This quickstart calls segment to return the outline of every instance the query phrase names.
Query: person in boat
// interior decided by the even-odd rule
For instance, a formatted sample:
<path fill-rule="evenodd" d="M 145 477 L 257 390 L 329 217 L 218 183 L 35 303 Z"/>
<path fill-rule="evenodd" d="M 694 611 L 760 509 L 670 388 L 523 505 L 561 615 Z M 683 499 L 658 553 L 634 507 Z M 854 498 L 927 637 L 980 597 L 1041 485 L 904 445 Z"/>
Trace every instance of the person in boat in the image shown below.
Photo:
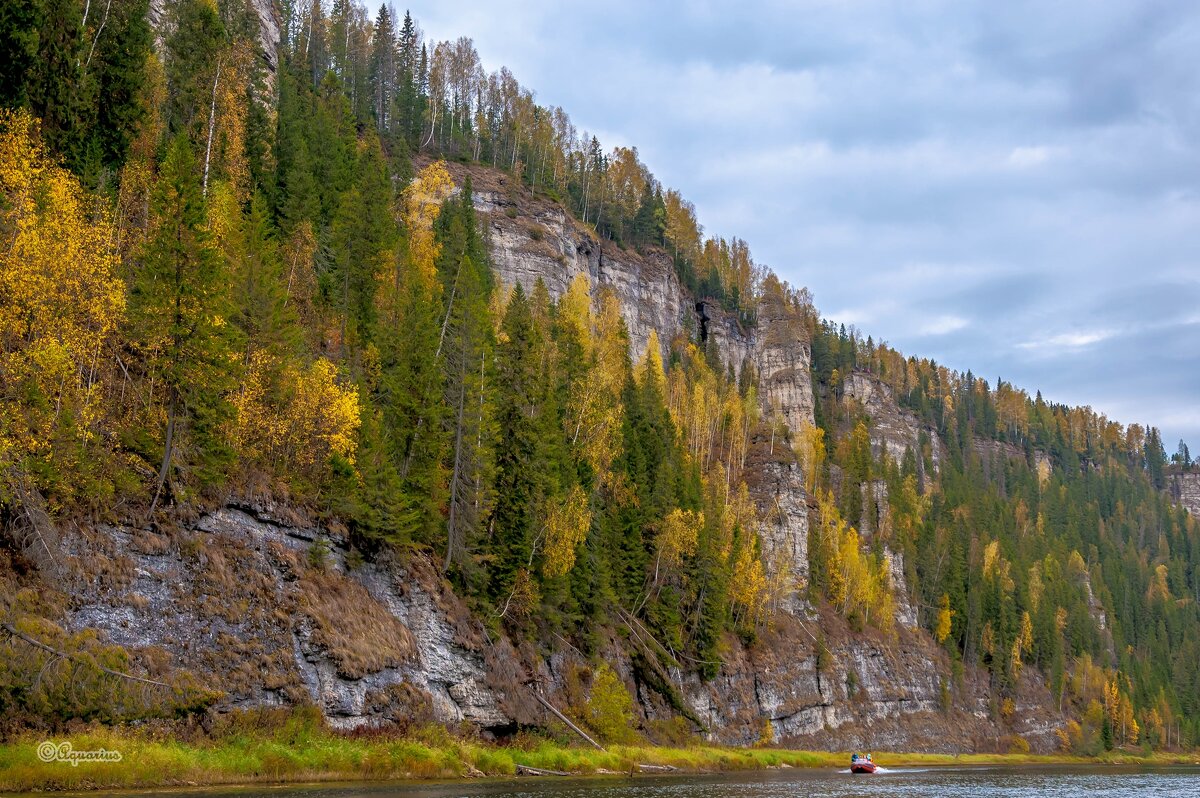
<path fill-rule="evenodd" d="M 853 765 L 854 764 L 857 763 L 858 759 L 858 754 L 856 753 L 852 753 L 852 757 L 851 761 Z"/>

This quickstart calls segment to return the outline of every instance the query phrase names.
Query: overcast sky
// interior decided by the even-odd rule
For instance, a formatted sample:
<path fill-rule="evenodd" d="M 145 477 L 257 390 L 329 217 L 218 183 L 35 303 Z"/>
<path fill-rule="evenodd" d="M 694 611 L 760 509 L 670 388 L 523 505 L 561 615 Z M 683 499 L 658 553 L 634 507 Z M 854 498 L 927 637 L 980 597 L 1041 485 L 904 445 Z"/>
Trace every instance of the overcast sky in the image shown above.
<path fill-rule="evenodd" d="M 746 238 L 755 257 L 793 284 L 810 287 L 821 313 L 914 354 L 995 380 L 1000 377 L 1054 400 L 1089 405 L 1124 423 L 1136 421 L 1162 427 L 1169 452 L 1181 436 L 1200 446 L 1200 3 L 1063 1 L 741 2 L 499 2 L 492 0 L 414 2 L 411 10 L 429 38 L 472 37 L 488 71 L 506 64 L 543 104 L 559 105 L 606 146 L 633 144 L 658 178 L 694 202 L 707 232 Z"/>

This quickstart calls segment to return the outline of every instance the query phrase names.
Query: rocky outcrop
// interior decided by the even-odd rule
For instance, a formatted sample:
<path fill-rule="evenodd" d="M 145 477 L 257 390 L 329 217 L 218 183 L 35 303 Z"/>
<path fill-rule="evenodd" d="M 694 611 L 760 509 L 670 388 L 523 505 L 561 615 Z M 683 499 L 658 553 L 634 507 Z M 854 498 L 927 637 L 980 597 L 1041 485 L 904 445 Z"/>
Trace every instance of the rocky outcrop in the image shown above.
<path fill-rule="evenodd" d="M 334 727 L 346 729 L 391 721 L 469 722 L 486 731 L 510 732 L 520 725 L 547 722 L 526 684 L 535 679 L 558 706 L 570 704 L 572 678 L 592 665 L 570 646 L 542 653 L 516 648 L 502 635 L 487 634 L 419 556 L 406 565 L 360 563 L 339 546 L 338 537 L 274 507 L 224 506 L 169 534 L 126 526 L 107 526 L 81 532 L 68 539 L 76 570 L 73 607 L 65 621 L 72 628 L 90 627 L 135 652 L 157 651 L 224 691 L 223 708 L 314 703 Z M 650 685 L 621 643 L 611 639 L 606 656 L 640 699 L 636 709 L 650 719 L 675 714 L 662 692 L 671 689 L 710 739 L 727 745 L 757 742 L 768 722 L 776 742 L 822 748 L 852 745 L 939 750 L 975 749 L 1005 733 L 988 709 L 986 683 L 972 676 L 953 688 L 948 660 L 926 635 L 912 633 L 899 615 L 895 642 L 871 632 L 852 633 L 838 617 L 815 617 L 808 607 L 803 614 L 783 614 L 752 648 L 730 637 L 724 664 L 715 679 L 704 683 L 693 672 L 673 671 L 667 684 Z M 1035 749 L 1046 749 L 1056 721 L 1043 710 L 1019 703 L 1021 720 L 1007 732 L 1026 736 Z M 781 499 L 788 501 L 796 474 L 778 461 L 762 464 L 767 473 L 780 475 Z M 798 527 L 786 534 L 784 547 L 805 539 L 806 507 L 784 506 Z M 816 634 L 828 640 L 831 657 L 818 668 Z M 772 554 L 805 562 L 803 550 Z M 1044 725 L 1044 734 L 1026 734 L 1032 723 Z"/>
<path fill-rule="evenodd" d="M 809 500 L 800 466 L 785 440 L 771 441 L 756 441 L 748 458 L 745 476 L 760 519 L 759 532 L 767 573 L 774 584 L 782 586 L 784 593 L 780 598 L 780 607 L 792 612 L 802 612 L 807 607 L 798 594 L 799 588 L 807 582 L 808 573 Z"/>
<path fill-rule="evenodd" d="M 1177 471 L 1167 475 L 1167 490 L 1173 501 L 1184 508 L 1194 517 L 1200 518 L 1200 466 L 1194 466 L 1188 471 Z"/>
<path fill-rule="evenodd" d="M 419 573 L 420 561 L 409 567 L 351 562 L 330 533 L 273 515 L 269 510 L 226 507 L 201 517 L 193 526 L 169 535 L 123 526 L 102 527 L 72 541 L 73 553 L 87 573 L 67 622 L 73 627 L 95 627 L 121 646 L 136 650 L 163 649 L 182 665 L 201 674 L 226 693 L 224 706 L 241 707 L 312 702 L 336 728 L 352 728 L 399 715 L 409 720 L 423 716 L 451 724 L 466 720 L 486 729 L 510 726 L 516 716 L 529 721 L 528 708 L 513 700 L 518 679 L 510 664 L 519 658 L 505 639 L 489 645 L 467 610 L 428 573 Z"/>
<path fill-rule="evenodd" d="M 685 697 L 714 740 L 748 746 L 768 735 L 776 743 L 794 747 L 824 749 L 882 748 L 927 751 L 1006 750 L 1015 735 L 1023 737 L 1034 750 L 1054 750 L 1054 730 L 1062 721 L 1045 708 L 1053 703 L 1039 676 L 1026 669 L 1012 722 L 1001 720 L 989 705 L 985 675 L 971 671 L 956 685 L 947 656 L 926 637 L 900 628 L 895 641 L 870 633 L 849 633 L 837 618 L 822 617 L 817 624 L 788 616 L 753 649 L 737 648 L 730 653 L 720 674 L 707 684 L 692 676 L 683 680 Z M 818 657 L 815 636 L 818 625 L 827 636 L 829 656 L 823 663 Z"/>
<path fill-rule="evenodd" d="M 455 183 L 461 185 L 468 175 L 472 178 L 476 210 L 486 222 L 493 268 L 503 285 L 520 285 L 529 293 L 540 278 L 552 299 L 563 295 L 577 275 L 587 275 L 594 294 L 610 289 L 617 298 L 630 338 L 632 358 L 642 357 L 652 330 L 657 333 L 665 357 L 671 341 L 678 335 L 699 340 L 702 327 L 730 368 L 738 375 L 746 362 L 755 366 L 764 413 L 777 414 L 791 430 L 798 430 L 802 423 L 812 424 L 814 404 L 810 370 L 811 354 L 802 311 L 776 283 L 776 292 L 765 292 L 757 311 L 757 326 L 748 330 L 736 315 L 707 300 L 690 296 L 680 283 L 669 255 L 656 249 L 644 254 L 598 239 L 593 232 L 569 216 L 560 205 L 535 196 L 523 188 L 511 185 L 508 177 L 494 171 L 449 164 Z"/>
<path fill-rule="evenodd" d="M 1002 468 L 1004 460 L 1012 460 L 1029 461 L 1025 449 L 1006 442 L 976 437 L 972 442 L 972 448 L 981 461 L 985 475 L 990 479 L 993 468 Z M 1052 462 L 1048 454 L 1039 450 L 1032 450 L 1032 466 L 1041 473 L 1047 473 L 1052 466 Z"/>
<path fill-rule="evenodd" d="M 778 415 L 793 432 L 814 424 L 814 402 L 811 372 L 811 350 L 802 309 L 788 297 L 777 281 L 764 290 L 758 306 L 755 357 L 761 398 L 767 413 L 772 417 Z"/>
<path fill-rule="evenodd" d="M 586 275 L 595 294 L 608 289 L 617 297 L 630 338 L 632 356 L 639 359 L 645 351 L 651 330 L 658 332 L 664 355 L 671 339 L 684 328 L 686 320 L 695 315 L 690 300 L 685 301 L 673 265 L 664 253 L 645 256 L 599 240 L 567 215 L 561 206 L 521 193 L 519 203 L 504 192 L 505 177 L 476 170 L 471 173 L 477 184 L 474 194 L 476 209 L 485 220 L 493 265 L 502 284 L 521 285 L 528 294 L 540 278 L 553 300 L 563 295 L 577 275 Z M 464 176 L 458 169 L 456 183 Z"/>
<path fill-rule="evenodd" d="M 941 457 L 941 445 L 935 429 L 924 423 L 914 414 L 900 407 L 896 401 L 891 388 L 872 375 L 862 372 L 853 372 L 845 376 L 842 386 L 844 398 L 859 403 L 872 421 L 870 432 L 873 450 L 877 458 L 885 454 L 894 461 L 902 461 L 907 452 L 912 451 L 920 468 L 923 461 L 922 435 L 928 438 L 932 465 L 935 473 L 939 470 Z"/>

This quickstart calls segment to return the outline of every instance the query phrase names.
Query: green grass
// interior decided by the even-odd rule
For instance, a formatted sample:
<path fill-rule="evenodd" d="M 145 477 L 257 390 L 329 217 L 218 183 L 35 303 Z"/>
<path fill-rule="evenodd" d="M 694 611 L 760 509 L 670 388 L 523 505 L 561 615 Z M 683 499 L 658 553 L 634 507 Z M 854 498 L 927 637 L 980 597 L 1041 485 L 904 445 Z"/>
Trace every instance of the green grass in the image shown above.
<path fill-rule="evenodd" d="M 452 778 L 471 776 L 512 776 L 518 764 L 585 775 L 607 772 L 628 773 L 640 763 L 672 766 L 686 772 L 709 772 L 786 767 L 844 767 L 849 759 L 846 753 L 727 748 L 699 745 L 682 748 L 643 746 L 611 746 L 607 752 L 532 738 L 517 746 L 497 746 L 455 737 L 437 726 L 406 737 L 340 735 L 304 720 L 284 723 L 280 728 L 228 731 L 189 742 L 145 730 L 102 728 L 52 739 L 69 741 L 76 752 L 103 748 L 122 752 L 120 763 L 46 763 L 39 760 L 36 748 L 43 738 L 30 736 L 0 746 L 0 791 L 65 790 L 257 783 Z M 1141 763 L 1194 762 L 1195 755 L 1154 754 L 1149 758 L 1114 752 L 1099 760 L 1067 756 L 975 754 L 966 755 L 878 753 L 874 759 L 889 766 L 970 764 Z"/>

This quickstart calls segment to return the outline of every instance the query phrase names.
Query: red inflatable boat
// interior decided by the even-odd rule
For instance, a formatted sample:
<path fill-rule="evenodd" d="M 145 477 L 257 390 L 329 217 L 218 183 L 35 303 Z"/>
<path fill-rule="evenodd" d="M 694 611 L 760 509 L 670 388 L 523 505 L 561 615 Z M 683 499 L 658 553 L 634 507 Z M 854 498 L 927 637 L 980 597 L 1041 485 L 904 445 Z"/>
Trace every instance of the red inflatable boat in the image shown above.
<path fill-rule="evenodd" d="M 872 761 L 864 759 L 857 759 L 852 761 L 850 770 L 854 774 L 871 774 L 875 772 L 877 766 Z"/>

